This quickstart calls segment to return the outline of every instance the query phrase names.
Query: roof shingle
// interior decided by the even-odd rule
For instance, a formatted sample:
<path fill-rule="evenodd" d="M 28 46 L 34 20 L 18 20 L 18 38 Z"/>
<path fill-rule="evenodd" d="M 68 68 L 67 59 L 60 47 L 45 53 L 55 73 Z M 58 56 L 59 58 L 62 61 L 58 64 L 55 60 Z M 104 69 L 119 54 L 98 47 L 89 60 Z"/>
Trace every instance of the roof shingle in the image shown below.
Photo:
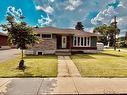
<path fill-rule="evenodd" d="M 5 36 L 7 36 L 7 34 L 0 32 L 0 35 Z"/>
<path fill-rule="evenodd" d="M 101 36 L 98 34 L 93 33 L 82 31 L 83 30 L 69 29 L 61 29 L 54 27 L 45 27 L 41 28 L 34 28 L 36 32 L 41 33 L 39 34 L 44 33 L 58 34 L 65 34 L 69 35 L 69 34 L 77 36 Z"/>

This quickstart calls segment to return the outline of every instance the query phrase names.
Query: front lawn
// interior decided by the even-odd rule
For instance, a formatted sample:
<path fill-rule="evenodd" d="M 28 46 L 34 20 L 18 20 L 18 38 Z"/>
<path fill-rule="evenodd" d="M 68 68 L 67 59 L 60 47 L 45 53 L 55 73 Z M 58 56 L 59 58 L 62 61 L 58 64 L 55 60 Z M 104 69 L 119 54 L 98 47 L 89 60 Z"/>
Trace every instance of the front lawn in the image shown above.
<path fill-rule="evenodd" d="M 127 53 L 121 52 L 110 50 L 106 50 L 101 53 L 95 54 L 80 54 L 72 55 L 71 57 L 73 61 L 76 65 L 80 72 L 83 77 L 127 77 Z"/>
<path fill-rule="evenodd" d="M 127 48 L 121 48 L 119 49 L 127 50 Z"/>
<path fill-rule="evenodd" d="M 18 63 L 19 63 L 20 57 L 14 58 L 16 59 L 11 60 L 1 63 L 0 64 L 0 77 L 56 77 L 57 75 L 57 67 L 58 69 L 57 64 L 58 66 L 57 61 L 57 56 L 53 55 L 47 55 L 43 56 L 27 56 L 24 58 L 25 62 L 26 68 L 25 72 L 22 71 L 17 69 Z"/>

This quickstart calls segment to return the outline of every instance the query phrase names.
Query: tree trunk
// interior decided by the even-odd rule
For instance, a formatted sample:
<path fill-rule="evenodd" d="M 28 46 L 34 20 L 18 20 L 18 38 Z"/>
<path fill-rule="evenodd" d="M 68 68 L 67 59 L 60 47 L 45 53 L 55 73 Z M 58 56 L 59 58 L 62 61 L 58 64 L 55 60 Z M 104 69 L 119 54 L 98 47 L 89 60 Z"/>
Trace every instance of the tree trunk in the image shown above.
<path fill-rule="evenodd" d="M 22 58 L 21 58 L 23 61 L 23 49 L 21 50 L 22 54 Z"/>
<path fill-rule="evenodd" d="M 116 32 L 115 34 L 114 45 L 114 50 L 116 50 Z"/>
<path fill-rule="evenodd" d="M 116 46 L 114 46 L 114 50 L 116 50 Z"/>

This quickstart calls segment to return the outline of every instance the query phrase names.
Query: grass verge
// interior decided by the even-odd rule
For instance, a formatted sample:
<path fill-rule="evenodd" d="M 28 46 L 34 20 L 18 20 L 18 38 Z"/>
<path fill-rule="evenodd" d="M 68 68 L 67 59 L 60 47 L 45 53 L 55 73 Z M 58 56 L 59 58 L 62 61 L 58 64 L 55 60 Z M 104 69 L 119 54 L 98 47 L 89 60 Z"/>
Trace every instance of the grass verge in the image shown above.
<path fill-rule="evenodd" d="M 42 56 L 26 56 L 24 57 L 26 68 L 24 72 L 20 70 L 19 71 L 17 67 L 20 60 L 20 57 L 14 58 L 16 59 L 9 60 L 5 62 L 0 63 L 0 77 L 55 77 L 57 76 L 57 72 L 58 66 L 57 68 L 58 63 L 57 60 L 57 56 L 53 55 L 46 55 Z"/>
<path fill-rule="evenodd" d="M 77 67 L 83 77 L 127 77 L 127 53 L 123 52 L 121 52 L 110 50 L 106 50 L 101 53 L 95 54 L 80 54 L 72 55 L 71 57 L 73 61 Z"/>

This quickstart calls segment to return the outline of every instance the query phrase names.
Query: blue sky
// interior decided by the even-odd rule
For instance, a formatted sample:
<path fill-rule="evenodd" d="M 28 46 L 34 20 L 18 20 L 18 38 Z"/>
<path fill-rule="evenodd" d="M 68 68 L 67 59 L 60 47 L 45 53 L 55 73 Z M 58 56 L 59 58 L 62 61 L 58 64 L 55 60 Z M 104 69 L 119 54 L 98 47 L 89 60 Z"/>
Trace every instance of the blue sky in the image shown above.
<path fill-rule="evenodd" d="M 5 17 L 7 13 L 16 17 L 17 18 L 18 16 L 23 15 L 25 16 L 25 20 L 28 24 L 33 26 L 37 25 L 42 27 L 47 26 L 52 26 L 62 28 L 74 28 L 76 24 L 76 22 L 80 21 L 82 22 L 84 26 L 86 31 L 90 31 L 90 32 L 97 26 L 105 24 L 110 24 L 112 21 L 114 15 L 116 15 L 117 16 L 118 26 L 121 30 L 121 34 L 119 35 L 125 35 L 125 32 L 127 32 L 127 0 L 0 0 L 0 5 L 1 3 L 0 10 L 0 14 L 1 12 L 0 19 L 0 24 L 5 23 L 6 23 L 6 19 Z"/>

